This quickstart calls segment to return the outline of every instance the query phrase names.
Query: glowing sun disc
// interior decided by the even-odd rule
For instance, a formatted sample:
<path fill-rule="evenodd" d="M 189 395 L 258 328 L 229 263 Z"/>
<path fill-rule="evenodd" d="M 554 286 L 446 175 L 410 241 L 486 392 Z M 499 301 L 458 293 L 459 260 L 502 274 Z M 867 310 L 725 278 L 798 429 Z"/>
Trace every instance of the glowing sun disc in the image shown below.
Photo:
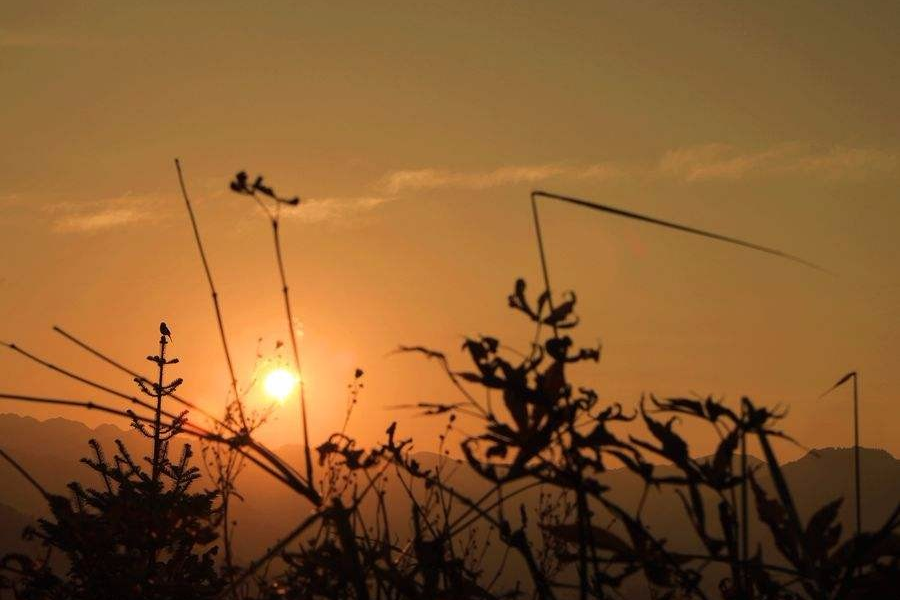
<path fill-rule="evenodd" d="M 266 375 L 263 384 L 264 390 L 267 395 L 281 402 L 293 391 L 298 381 L 298 377 L 287 369 L 279 368 L 271 371 Z"/>

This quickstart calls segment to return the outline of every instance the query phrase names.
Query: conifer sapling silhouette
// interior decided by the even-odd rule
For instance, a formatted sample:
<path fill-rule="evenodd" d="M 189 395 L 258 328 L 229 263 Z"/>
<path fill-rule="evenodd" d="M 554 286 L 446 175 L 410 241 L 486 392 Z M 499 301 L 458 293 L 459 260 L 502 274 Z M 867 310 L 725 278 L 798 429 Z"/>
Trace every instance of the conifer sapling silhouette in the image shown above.
<path fill-rule="evenodd" d="M 31 599 L 57 598 L 74 599 L 140 598 L 144 599 L 213 598 L 220 593 L 223 583 L 215 564 L 218 519 L 217 494 L 209 491 L 193 492 L 189 488 L 201 476 L 198 468 L 190 464 L 193 453 L 190 445 L 185 444 L 176 462 L 169 459 L 169 441 L 181 431 L 187 420 L 187 413 L 183 412 L 169 422 L 163 422 L 163 400 L 174 393 L 182 379 L 165 382 L 165 368 L 178 362 L 177 358 L 166 359 L 166 348 L 170 333 L 161 333 L 158 354 L 146 358 L 158 366 L 158 381 L 151 384 L 140 378 L 134 378 L 141 391 L 156 400 L 156 410 L 152 420 L 129 411 L 133 427 L 153 442 L 152 456 L 137 461 L 120 440 L 116 440 L 117 452 L 109 461 L 97 440 L 91 440 L 92 456 L 81 461 L 100 476 L 103 485 L 97 489 L 84 487 L 78 482 L 69 483 L 71 498 L 48 494 L 52 518 L 40 519 L 37 527 L 25 533 L 39 540 L 47 550 L 47 557 L 41 562 L 21 555 L 3 557 L 4 566 L 13 565 L 21 577 L 5 582 L 16 598 Z M 54 574 L 49 558 L 56 551 L 66 559 L 67 570 L 64 575 Z"/>

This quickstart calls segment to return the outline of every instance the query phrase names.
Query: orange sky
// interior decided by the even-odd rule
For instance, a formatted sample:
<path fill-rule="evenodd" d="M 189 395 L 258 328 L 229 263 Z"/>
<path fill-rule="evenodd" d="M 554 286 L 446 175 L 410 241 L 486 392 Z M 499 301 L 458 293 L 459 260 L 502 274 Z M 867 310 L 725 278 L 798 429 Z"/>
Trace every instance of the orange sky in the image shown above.
<path fill-rule="evenodd" d="M 710 393 L 735 400 L 742 394 L 791 407 L 787 428 L 810 447 L 851 443 L 849 393 L 818 400 L 818 394 L 851 368 L 861 371 L 863 443 L 899 454 L 900 277 L 897 270 L 900 166 L 900 14 L 891 2 L 755 4 L 555 3 L 392 3 L 376 11 L 366 2 L 193 3 L 4 3 L 0 10 L 0 122 L 4 142 L 0 156 L 0 337 L 127 390 L 134 384 L 71 347 L 49 329 L 57 323 L 135 366 L 154 348 L 160 319 L 172 325 L 185 393 L 218 411 L 228 385 L 206 286 L 171 162 L 181 156 L 216 277 L 241 381 L 251 377 L 258 337 L 265 357 L 286 333 L 267 223 L 251 202 L 225 191 L 229 178 L 240 168 L 264 173 L 278 190 L 310 199 L 283 223 L 287 268 L 301 322 L 314 438 L 340 427 L 347 383 L 358 365 L 368 372 L 354 431 L 368 444 L 397 416 L 384 406 L 455 397 L 434 366 L 418 358 L 387 356 L 399 344 L 424 344 L 456 353 L 464 334 L 491 333 L 522 347 L 531 331 L 505 307 L 505 297 L 518 275 L 538 285 L 538 265 L 528 209 L 528 191 L 540 186 L 773 246 L 829 267 L 833 277 L 759 254 L 559 205 L 545 205 L 546 240 L 555 287 L 578 289 L 584 344 L 603 340 L 606 354 L 597 369 L 581 375 L 606 398 L 632 404 L 643 391 L 669 394 Z M 3 352 L 0 357 L 2 391 L 88 398 L 98 396 Z M 277 444 L 297 440 L 296 404 L 287 403 L 262 434 Z M 0 411 L 107 421 L 86 413 L 3 404 Z M 442 423 L 420 419 L 406 423 L 429 448 Z"/>

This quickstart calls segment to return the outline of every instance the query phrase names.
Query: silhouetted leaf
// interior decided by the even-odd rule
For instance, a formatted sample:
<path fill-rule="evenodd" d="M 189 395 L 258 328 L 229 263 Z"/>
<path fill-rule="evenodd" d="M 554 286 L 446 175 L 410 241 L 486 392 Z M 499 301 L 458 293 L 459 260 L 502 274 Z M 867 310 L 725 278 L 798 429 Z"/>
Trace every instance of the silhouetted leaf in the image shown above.
<path fill-rule="evenodd" d="M 715 484 L 720 485 L 724 484 L 731 469 L 734 453 L 740 440 L 741 429 L 734 428 L 720 442 L 715 454 L 711 465 L 712 475 L 712 480 Z"/>
<path fill-rule="evenodd" d="M 559 328 L 570 328 L 574 327 L 579 323 L 578 318 L 572 315 L 576 302 L 576 296 L 574 292 L 568 292 L 569 299 L 554 308 L 543 321 L 544 324 Z"/>
<path fill-rule="evenodd" d="M 843 501 L 841 497 L 818 509 L 808 522 L 805 534 L 805 538 L 808 552 L 814 560 L 821 560 L 825 558 L 830 550 L 839 542 L 841 527 L 840 523 L 834 523 L 838 515 L 838 511 Z"/>
<path fill-rule="evenodd" d="M 474 383 L 482 383 L 483 379 L 481 375 L 475 373 L 467 372 L 457 372 L 456 375 L 462 379 L 469 382 Z"/>
<path fill-rule="evenodd" d="M 798 541 L 794 535 L 788 521 L 787 513 L 782 505 L 776 499 L 770 499 L 751 475 L 750 480 L 756 501 L 757 513 L 760 519 L 769 529 L 780 552 L 796 566 L 800 565 L 801 559 L 798 546 Z"/>

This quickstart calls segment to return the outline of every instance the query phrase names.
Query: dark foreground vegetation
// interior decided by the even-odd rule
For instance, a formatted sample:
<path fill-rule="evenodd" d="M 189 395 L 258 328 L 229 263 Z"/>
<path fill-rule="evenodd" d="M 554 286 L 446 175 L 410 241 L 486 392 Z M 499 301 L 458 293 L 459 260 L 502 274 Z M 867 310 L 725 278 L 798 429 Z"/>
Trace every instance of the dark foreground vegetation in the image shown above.
<path fill-rule="evenodd" d="M 555 297 L 546 289 L 533 295 L 519 279 L 507 300 L 533 336 L 531 347 L 516 351 L 489 335 L 466 339 L 462 349 L 468 366 L 459 371 L 442 352 L 423 347 L 400 347 L 401 352 L 420 354 L 444 371 L 459 393 L 458 401 L 407 407 L 446 422 L 441 451 L 458 438 L 458 451 L 484 485 L 477 494 L 453 483 L 448 460 L 421 464 L 402 425 L 390 424 L 380 445 L 361 449 L 345 426 L 313 448 L 304 433 L 304 463 L 299 470 L 256 440 L 253 433 L 263 419 L 247 412 L 235 383 L 223 417 L 215 418 L 176 393 L 180 380 L 168 378 L 176 359 L 166 357 L 167 330 L 162 330 L 158 353 L 148 358 L 157 371 L 149 378 L 114 363 L 136 380 L 139 396 L 81 378 L 85 383 L 131 403 L 133 411 L 99 403 L 5 395 L 12 399 L 77 405 L 121 415 L 154 442 L 152 454 L 137 460 L 122 443 L 110 458 L 96 442 L 84 463 L 98 475 L 88 488 L 72 482 L 68 498 L 44 492 L 52 515 L 25 532 L 44 549 L 38 555 L 12 554 L 0 559 L 0 593 L 16 599 L 208 598 L 275 599 L 417 599 L 593 598 L 854 599 L 895 597 L 900 581 L 900 505 L 875 528 L 845 535 L 837 521 L 841 498 L 802 515 L 775 454 L 772 441 L 791 439 L 778 428 L 782 413 L 743 398 L 737 411 L 712 398 L 644 398 L 633 411 L 601 401 L 597 392 L 569 380 L 577 364 L 600 361 L 600 347 L 580 347 L 571 336 L 578 324 L 574 292 Z M 240 472 L 249 462 L 305 500 L 310 509 L 264 554 L 246 562 L 235 558 L 230 505 L 241 500 Z M 296 369 L 301 370 L 279 240 L 279 210 L 298 203 L 241 174 L 231 188 L 260 202 L 271 223 Z M 692 530 L 695 544 L 677 548 L 647 525 L 642 517 L 649 489 L 674 489 L 684 528 Z M 677 429 L 685 420 L 706 424 L 721 440 L 712 457 L 698 459 Z M 608 470 L 623 466 L 642 482 L 644 493 L 637 502 L 622 502 L 608 484 Z M 195 438 L 202 448 L 202 461 L 195 461 L 189 446 L 176 461 L 169 456 L 169 438 Z M 230 371 L 230 356 L 212 279 L 189 201 L 189 210 L 211 290 Z M 168 408 L 175 403 L 209 420 L 205 427 Z M 215 489 L 198 491 L 198 462 L 207 469 Z M 750 442 L 762 449 L 764 462 L 751 464 L 745 450 Z M 349 421 L 363 373 L 357 370 L 350 388 Z M 520 500 L 532 490 L 540 490 L 538 507 Z M 751 512 L 766 529 L 750 537 Z M 622 433 L 632 420 L 641 426 L 639 436 Z M 408 508 L 402 519 L 395 517 L 398 503 Z"/>

